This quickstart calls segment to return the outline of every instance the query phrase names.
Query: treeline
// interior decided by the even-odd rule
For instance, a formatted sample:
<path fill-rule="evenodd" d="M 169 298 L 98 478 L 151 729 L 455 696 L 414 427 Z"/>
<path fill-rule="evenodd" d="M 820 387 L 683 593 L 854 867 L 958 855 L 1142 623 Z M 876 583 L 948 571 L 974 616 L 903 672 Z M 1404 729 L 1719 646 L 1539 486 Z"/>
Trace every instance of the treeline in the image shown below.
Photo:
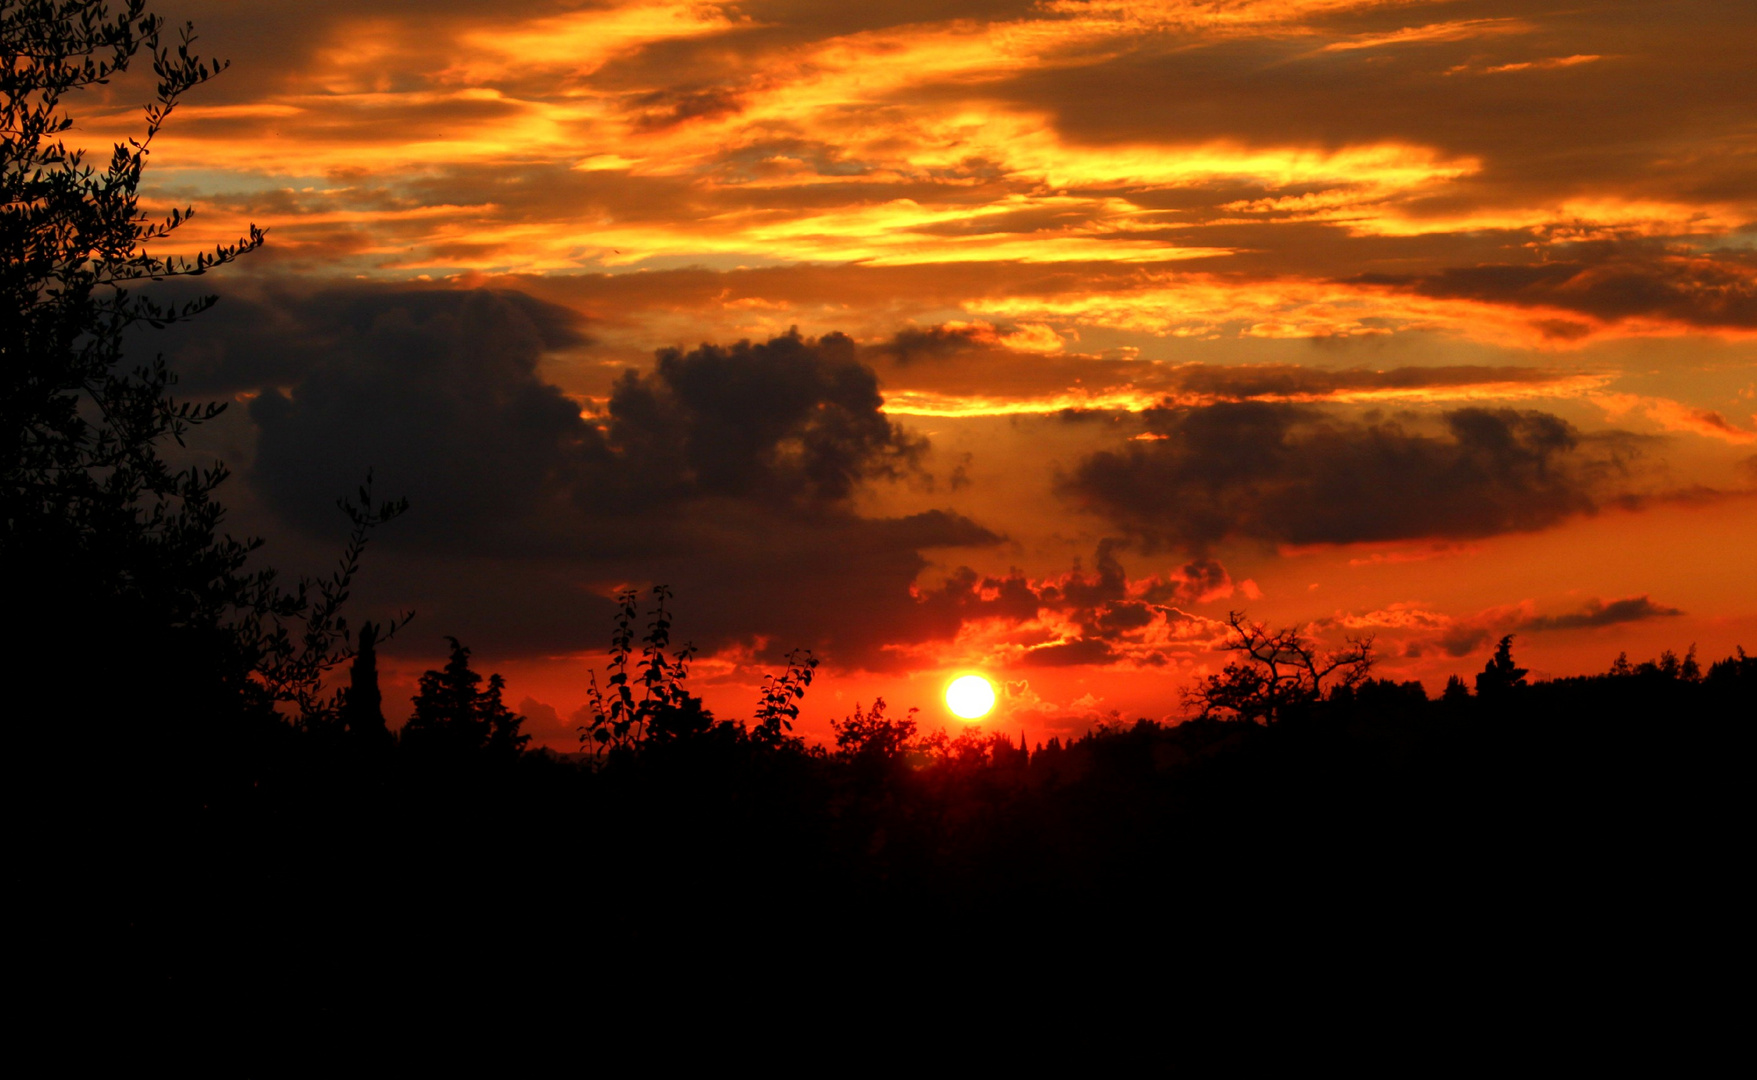
<path fill-rule="evenodd" d="M 1757 659 L 1742 653 L 1706 665 L 1671 654 L 1597 675 L 1529 683 L 1505 639 L 1478 677 L 1431 699 L 1419 683 L 1360 678 L 1283 707 L 1274 720 L 1242 717 L 1115 723 L 1025 747 L 974 724 L 953 738 L 877 701 L 833 722 L 834 743 L 810 744 L 790 732 L 811 668 L 802 662 L 772 679 L 752 721 L 715 718 L 687 689 L 688 668 L 669 650 L 662 596 L 643 643 L 633 640 L 631 596 L 615 634 L 598 721 L 584 724 L 584 754 L 522 750 L 519 723 L 455 641 L 448 664 L 423 676 L 413 718 L 394 736 L 365 707 L 377 694 L 366 649 L 331 724 L 278 725 L 229 800 L 161 805 L 153 843 L 136 843 L 104 866 L 128 885 L 97 890 L 118 905 L 104 920 L 135 975 L 157 981 L 169 969 L 191 993 L 262 984 L 356 1002 L 468 978 L 531 978 L 580 948 L 600 970 L 627 972 L 658 962 L 790 963 L 825 952 L 867 958 L 910 947 L 966 919 L 1000 933 L 1048 920 L 1116 913 L 1160 927 L 1205 925 L 1264 935 L 1325 928 L 1381 938 L 1462 919 L 1448 934 L 1503 940 L 1574 905 L 1558 941 L 1625 914 L 1656 884 L 1697 897 L 1709 909 L 1730 899 L 1745 811 L 1744 749 L 1757 695 Z"/>
<path fill-rule="evenodd" d="M 678 708 L 649 709 L 647 733 L 605 753 L 567 756 L 518 748 L 518 722 L 461 648 L 422 680 L 414 718 L 395 736 L 345 709 L 328 725 L 263 724 L 198 757 L 204 769 L 174 768 L 162 752 L 126 764 L 104 753 L 63 752 L 79 764 L 34 812 L 84 825 L 61 849 L 61 877 L 30 882 L 54 896 L 77 963 L 56 970 L 130 1004 L 123 1026 L 188 1019 L 264 1033 L 319 1027 L 349 1016 L 474 1015 L 487 1006 L 541 1010 L 551 993 L 626 1002 L 731 1000 L 784 971 L 795 995 L 950 964 L 1026 977 L 1067 964 L 1180 973 L 1397 963 L 1432 971 L 1542 959 L 1580 977 L 1615 976 L 1633 950 L 1700 956 L 1738 913 L 1748 824 L 1747 735 L 1757 699 L 1757 659 L 1741 653 L 1698 669 L 1673 656 L 1592 676 L 1531 683 L 1492 660 L 1481 690 L 1428 697 L 1419 684 L 1367 679 L 1265 721 L 1218 718 L 1112 724 L 1026 748 L 975 725 L 950 738 L 876 702 L 835 721 L 833 744 L 806 744 L 784 726 L 717 719 L 686 694 Z M 370 679 L 349 685 L 353 705 L 370 699 Z"/>

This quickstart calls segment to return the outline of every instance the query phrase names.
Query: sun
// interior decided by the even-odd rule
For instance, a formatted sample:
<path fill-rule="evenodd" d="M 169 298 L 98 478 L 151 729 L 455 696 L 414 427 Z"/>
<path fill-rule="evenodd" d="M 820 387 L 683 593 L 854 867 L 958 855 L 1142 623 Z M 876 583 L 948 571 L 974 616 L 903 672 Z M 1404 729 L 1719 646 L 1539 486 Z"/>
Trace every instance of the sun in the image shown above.
<path fill-rule="evenodd" d="M 955 715 L 968 720 L 980 719 L 992 710 L 996 701 L 995 685 L 980 675 L 966 675 L 956 679 L 946 688 L 946 704 Z"/>

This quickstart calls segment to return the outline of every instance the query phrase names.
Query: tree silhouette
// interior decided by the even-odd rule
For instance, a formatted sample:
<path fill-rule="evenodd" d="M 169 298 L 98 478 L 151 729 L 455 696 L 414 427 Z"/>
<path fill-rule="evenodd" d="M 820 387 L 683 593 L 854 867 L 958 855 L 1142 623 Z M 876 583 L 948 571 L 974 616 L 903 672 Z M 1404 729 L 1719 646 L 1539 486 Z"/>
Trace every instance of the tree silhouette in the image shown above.
<path fill-rule="evenodd" d="M 1491 699 L 1504 696 L 1512 691 L 1526 686 L 1525 677 L 1528 673 L 1527 669 L 1516 667 L 1511 656 L 1511 645 L 1514 635 L 1509 634 L 1500 639 L 1495 653 L 1485 666 L 1484 670 L 1475 677 L 1476 696 Z"/>
<path fill-rule="evenodd" d="M 1291 709 L 1323 700 L 1326 680 L 1336 677 L 1333 687 L 1354 688 L 1368 678 L 1373 662 L 1371 637 L 1347 639 L 1346 647 L 1325 653 L 1295 629 L 1269 630 L 1264 624 L 1247 622 L 1244 612 L 1230 612 L 1228 620 L 1230 635 L 1221 648 L 1242 655 L 1242 660 L 1228 663 L 1219 675 L 1211 675 L 1185 695 L 1185 702 L 1206 719 L 1227 718 L 1275 724 Z"/>
<path fill-rule="evenodd" d="M 910 708 L 902 719 L 886 716 L 887 705 L 883 697 L 875 698 L 870 711 L 863 711 L 858 702 L 851 716 L 839 721 L 832 720 L 838 754 L 846 760 L 868 762 L 892 762 L 902 760 L 912 752 L 918 751 L 916 709 Z"/>
<path fill-rule="evenodd" d="M 0 188 L 0 365 L 0 500 L 5 501 L 0 546 L 7 559 L 53 568 L 76 586 L 84 602 L 136 610 L 173 626 L 215 624 L 240 584 L 235 578 L 253 545 L 215 535 L 223 512 L 210 496 L 227 475 L 224 467 L 173 469 L 159 448 L 222 412 L 223 404 L 181 402 L 170 394 L 175 379 L 162 358 L 129 367 L 122 357 L 123 334 L 137 325 L 161 326 L 191 317 L 212 305 L 212 296 L 167 308 L 131 290 L 139 284 L 207 272 L 261 246 L 262 230 L 189 260 L 149 256 L 144 245 L 165 240 L 194 213 L 182 209 L 157 220 L 140 211 L 138 188 L 151 144 L 183 95 L 224 69 L 191 55 L 193 36 L 186 26 L 175 43 L 165 40 L 163 19 L 144 13 L 144 0 L 129 0 L 118 16 L 94 0 L 29 0 L 7 4 L 0 20 Z M 74 125 L 61 103 L 69 93 L 108 82 L 144 50 L 158 78 L 155 100 L 145 107 L 145 132 L 116 147 L 106 167 L 99 171 L 60 137 Z"/>
<path fill-rule="evenodd" d="M 376 655 L 379 627 L 369 620 L 360 626 L 350 671 L 349 684 L 343 693 L 340 717 L 344 730 L 356 738 L 374 744 L 383 744 L 390 740 L 382 709 L 382 696 L 379 685 Z"/>
<path fill-rule="evenodd" d="M 412 749 L 450 755 L 487 753 L 505 757 L 518 755 L 530 738 L 520 731 L 524 718 L 512 712 L 503 702 L 504 680 L 499 674 L 491 674 L 486 681 L 469 666 L 470 650 L 453 637 L 448 637 L 450 656 L 443 670 L 428 670 L 420 679 L 413 714 L 401 732 L 401 740 Z"/>
<path fill-rule="evenodd" d="M 214 494 L 228 476 L 224 463 L 174 468 L 164 451 L 222 412 L 226 405 L 179 400 L 165 359 L 132 364 L 122 355 L 126 335 L 195 317 L 216 302 L 212 295 L 168 306 L 139 291 L 154 282 L 201 275 L 258 249 L 266 234 L 252 224 L 245 237 L 191 257 L 149 255 L 147 246 L 165 243 L 195 212 L 184 208 L 156 218 L 141 211 L 139 187 L 153 142 L 184 96 L 226 68 L 194 55 L 191 26 L 168 36 L 163 18 L 146 13 L 144 0 L 127 0 L 114 15 L 104 0 L 11 0 L 0 9 L 0 317 L 0 558 L 53 600 L 39 607 L 39 627 L 21 658 L 37 672 L 31 693 L 61 695 L 95 653 L 111 676 L 89 692 L 92 714 L 119 716 L 143 686 L 168 682 L 184 694 L 184 715 L 216 717 L 244 709 L 264 715 L 275 702 L 293 703 L 306 720 L 324 714 L 323 675 L 352 656 L 340 612 L 370 530 L 400 513 L 404 504 L 343 501 L 356 529 L 336 574 L 283 590 L 271 569 L 245 570 L 260 542 L 223 533 L 224 510 Z M 122 74 L 144 53 L 158 79 L 141 134 L 116 145 L 102 169 L 62 138 L 75 126 L 63 100 Z"/>

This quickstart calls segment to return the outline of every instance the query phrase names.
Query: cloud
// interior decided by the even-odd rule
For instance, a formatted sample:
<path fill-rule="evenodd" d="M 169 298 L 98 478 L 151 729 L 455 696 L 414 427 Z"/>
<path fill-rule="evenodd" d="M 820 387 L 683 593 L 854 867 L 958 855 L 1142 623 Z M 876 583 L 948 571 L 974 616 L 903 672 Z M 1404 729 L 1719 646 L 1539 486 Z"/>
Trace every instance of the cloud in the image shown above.
<path fill-rule="evenodd" d="M 1488 390 L 1501 397 L 1526 386 L 1553 393 L 1566 393 L 1568 384 L 1579 381 L 1578 375 L 1537 367 L 1454 365 L 1397 368 L 1386 370 L 1355 368 L 1338 369 L 1284 364 L 1192 365 L 1178 367 L 1171 378 L 1181 395 L 1214 401 L 1302 401 L 1445 400 L 1458 391 Z"/>
<path fill-rule="evenodd" d="M 1499 365 L 1403 366 L 1384 370 L 1269 363 L 1231 365 L 1143 361 L 1131 353 L 1120 356 L 1064 352 L 1053 355 L 1016 347 L 1022 333 L 1007 326 L 977 322 L 911 327 L 864 347 L 861 354 L 885 376 L 888 409 L 896 414 L 938 416 L 1051 413 L 1066 411 L 1137 411 L 1174 405 L 1191 406 L 1230 401 L 1410 403 L 1577 396 L 1604 386 L 1612 376 L 1542 367 Z"/>
<path fill-rule="evenodd" d="M 1588 602 L 1582 611 L 1570 614 L 1534 617 L 1519 625 L 1521 630 L 1539 631 L 1593 628 L 1665 617 L 1679 616 L 1685 613 L 1678 609 L 1654 604 L 1647 595 L 1607 601 L 1595 599 Z"/>
<path fill-rule="evenodd" d="M 1245 401 L 1199 408 L 1157 409 L 1146 414 L 1149 433 L 1160 438 L 1090 455 L 1062 483 L 1063 493 L 1150 543 L 1170 544 L 1199 552 L 1230 538 L 1301 544 L 1425 538 L 1463 539 L 1546 528 L 1574 515 L 1592 512 L 1627 470 L 1637 450 L 1635 437 L 1617 431 L 1588 435 L 1551 413 L 1468 407 L 1443 413 L 1439 431 L 1424 431 L 1394 419 L 1352 421 L 1316 408 Z"/>
<path fill-rule="evenodd" d="M 271 280 L 254 286 L 236 285 L 225 290 L 219 304 L 196 321 L 176 326 L 162 337 L 142 338 L 139 346 L 165 348 L 175 357 L 182 392 L 202 395 L 227 394 L 298 382 L 322 366 L 345 367 L 361 356 L 388 350 L 400 358 L 415 352 L 431 360 L 467 354 L 483 369 L 500 363 L 528 372 L 542 353 L 589 344 L 586 321 L 576 310 L 512 289 L 447 290 L 391 285 L 306 286 Z M 164 294 L 184 300 L 211 290 L 167 285 Z"/>
<path fill-rule="evenodd" d="M 1003 576 L 984 576 L 964 566 L 947 575 L 940 585 L 922 594 L 923 606 L 960 630 L 960 641 L 986 651 L 990 660 L 1034 666 L 1126 663 L 1140 667 L 1160 667 L 1175 655 L 1210 648 L 1222 624 L 1181 609 L 1231 598 L 1238 589 L 1255 590 L 1249 582 L 1237 587 L 1223 565 L 1211 559 L 1197 559 L 1161 574 L 1130 579 L 1117 555 L 1125 544 L 1113 538 L 1099 542 L 1091 572 L 1077 565 L 1067 573 L 1033 580 L 1016 569 Z"/>
<path fill-rule="evenodd" d="M 1502 635 L 1605 627 L 1683 615 L 1682 610 L 1656 603 L 1645 595 L 1609 600 L 1590 598 L 1578 611 L 1556 615 L 1538 615 L 1533 600 L 1494 606 L 1466 615 L 1453 615 L 1430 610 L 1417 603 L 1397 603 L 1363 614 L 1342 614 L 1316 621 L 1315 626 L 1334 627 L 1354 634 L 1369 633 L 1378 637 L 1380 652 L 1414 658 L 1437 651 L 1456 658 L 1466 656 L 1485 648 Z"/>
<path fill-rule="evenodd" d="M 1104 259 L 1123 271 L 1200 253 L 1217 274 L 1249 276 L 1191 312 L 1193 289 L 1172 287 L 1080 317 L 1235 334 L 1224 313 L 1245 317 L 1252 335 L 1379 333 L 1436 323 L 1435 307 L 1416 289 L 1336 288 L 1333 279 L 1366 270 L 1411 282 L 1506 261 L 1511 245 L 1606 235 L 1650 235 L 1689 259 L 1717 249 L 1753 216 L 1742 110 L 1753 80 L 1741 48 L 1753 16 L 1741 11 L 1599 3 L 1537 14 L 1503 5 L 1454 14 L 1427 3 L 1057 3 L 895 0 L 831 14 L 797 1 L 731 5 L 658 0 L 516 6 L 449 0 L 410 9 L 384 0 L 277 7 L 191 0 L 188 11 L 232 69 L 180 109 L 155 164 L 167 192 L 201 205 L 205 216 L 181 235 L 199 248 L 255 219 L 275 227 L 269 258 L 369 274 L 578 270 L 582 266 L 762 265 L 976 260 L 983 282 L 964 315 L 1027 319 L 1004 305 L 1040 297 L 1020 267 L 1038 264 L 1079 276 Z M 1682 282 L 1683 297 L 1656 303 L 1716 325 L 1742 326 L 1737 295 L 1715 311 L 1715 281 Z M 94 116 L 97 146 L 138 116 Z M 1465 311 L 1443 321 L 1468 334 L 1482 325 Z M 1531 74 L 1448 78 L 1458 68 Z M 1584 291 L 1603 295 L 1628 286 L 1612 280 Z M 1533 314 L 1555 332 L 1570 322 Z"/>
<path fill-rule="evenodd" d="M 228 355 L 224 371 L 204 373 L 215 383 L 254 382 L 260 390 L 247 407 L 259 435 L 248 480 L 287 521 L 319 533 L 333 520 L 332 500 L 373 467 L 383 490 L 404 493 L 423 508 L 397 540 L 418 547 L 482 552 L 540 548 L 553 530 L 533 531 L 529 520 L 614 472 L 611 449 L 600 432 L 581 417 L 580 406 L 537 376 L 536 363 L 545 349 L 578 336 L 548 333 L 527 302 L 497 294 L 377 290 L 349 295 L 326 292 L 281 308 L 269 323 L 279 331 L 271 343 L 251 335 Z"/>
<path fill-rule="evenodd" d="M 1351 280 L 1358 284 L 1389 286 L 1432 298 L 1477 300 L 1495 304 L 1572 311 L 1608 324 L 1629 319 L 1663 320 L 1700 328 L 1757 330 L 1757 265 L 1735 252 L 1712 256 L 1661 253 L 1623 246 L 1583 245 L 1591 256 L 1531 263 L 1455 267 L 1420 275 L 1366 274 Z"/>
<path fill-rule="evenodd" d="M 1530 23 L 1515 18 L 1481 18 L 1452 21 L 1398 29 L 1394 31 L 1352 36 L 1323 46 L 1323 51 L 1332 52 L 1379 48 L 1389 46 L 1451 42 L 1492 36 L 1528 33 L 1533 29 Z"/>
<path fill-rule="evenodd" d="M 1034 647 L 1024 651 L 1021 660 L 1026 666 L 1052 667 L 1109 664 L 1120 658 L 1113 648 L 1102 639 L 1081 637 L 1072 640 Z"/>
<path fill-rule="evenodd" d="M 330 503 L 371 465 L 385 489 L 404 492 L 424 510 L 402 542 L 468 550 L 567 550 L 583 536 L 605 537 L 602 518 L 626 520 L 694 500 L 721 498 L 806 510 L 842 503 L 867 479 L 898 477 L 917 468 L 927 444 L 885 419 L 874 373 L 854 359 L 852 342 L 838 334 L 811 341 L 792 334 L 766 343 L 662 351 L 649 375 L 629 371 L 615 384 L 604 415 L 591 414 L 537 374 L 544 351 L 586 340 L 576 317 L 515 294 L 469 291 L 373 290 L 361 293 L 322 292 L 286 305 L 260 300 L 246 318 L 274 306 L 275 341 L 265 350 L 251 338 L 208 353 L 193 382 L 207 386 L 269 384 L 248 406 L 259 433 L 250 480 L 288 518 L 311 530 L 331 518 Z"/>
<path fill-rule="evenodd" d="M 609 437 L 638 488 L 684 485 L 697 493 L 817 501 L 844 501 L 862 480 L 880 477 L 894 479 L 916 469 L 928 445 L 886 419 L 875 373 L 856 359 L 854 343 L 841 333 L 810 341 L 794 333 L 763 343 L 740 342 L 730 348 L 706 344 L 687 353 L 674 349 L 661 350 L 651 376 L 628 372 L 616 385 L 609 403 Z"/>
<path fill-rule="evenodd" d="M 545 746 L 564 752 L 578 751 L 579 747 L 577 722 L 563 719 L 554 706 L 527 696 L 520 700 L 514 711 L 526 719 L 520 730 L 531 738 L 533 747 Z"/>
<path fill-rule="evenodd" d="M 512 292 L 368 288 L 244 293 L 221 304 L 233 317 L 172 337 L 174 363 L 204 389 L 229 388 L 248 396 L 255 440 L 246 476 L 252 494 L 277 519 L 312 537 L 334 536 L 334 498 L 374 468 L 380 493 L 408 495 L 413 511 L 387 530 L 365 594 L 414 606 L 484 651 L 556 652 L 595 645 L 604 634 L 605 595 L 629 580 L 672 584 L 692 637 L 709 649 L 760 638 L 780 653 L 800 644 L 821 649 L 842 666 L 882 663 L 884 645 L 952 635 L 958 629 L 910 592 L 928 549 L 992 547 L 1000 535 L 949 509 L 933 508 L 891 517 L 862 517 L 853 502 L 865 487 L 920 474 L 930 445 L 886 418 L 875 374 L 845 335 L 787 335 L 763 342 L 660 351 L 648 372 L 626 371 L 601 406 L 567 397 L 538 367 L 551 350 L 589 345 L 586 325 L 576 316 Z"/>
<path fill-rule="evenodd" d="M 1687 432 L 1735 445 L 1757 443 L 1757 432 L 1737 426 L 1716 410 L 1691 407 L 1680 402 L 1664 398 L 1620 393 L 1594 393 L 1591 399 L 1613 417 L 1640 410 L 1650 420 L 1666 430 Z"/>

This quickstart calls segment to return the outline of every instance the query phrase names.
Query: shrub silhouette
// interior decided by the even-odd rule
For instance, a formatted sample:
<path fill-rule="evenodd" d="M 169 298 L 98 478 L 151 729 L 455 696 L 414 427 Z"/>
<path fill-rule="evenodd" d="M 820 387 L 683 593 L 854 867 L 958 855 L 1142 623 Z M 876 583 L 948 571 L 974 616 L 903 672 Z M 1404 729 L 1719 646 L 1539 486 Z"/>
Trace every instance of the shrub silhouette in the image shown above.
<path fill-rule="evenodd" d="M 639 613 L 639 590 L 629 587 L 619 592 L 604 690 L 599 687 L 595 670 L 589 677 L 586 721 L 577 728 L 580 742 L 598 763 L 635 754 L 652 746 L 693 740 L 715 732 L 770 749 L 803 750 L 804 743 L 790 732 L 819 662 L 807 648 L 789 652 L 782 675 L 766 675 L 752 726 L 732 721 L 718 721 L 685 686 L 695 650 L 689 642 L 674 650 L 671 641 L 670 589 L 662 584 L 651 587 L 652 606 L 637 662 L 634 651 L 634 625 Z"/>
<path fill-rule="evenodd" d="M 596 673 L 591 673 L 588 694 L 588 720 L 579 728 L 580 741 L 600 759 L 640 749 L 650 739 L 670 740 L 704 732 L 714 725 L 713 717 L 684 689 L 695 648 L 687 643 L 677 650 L 671 650 L 671 618 L 666 606 L 671 594 L 667 586 L 655 585 L 647 632 L 641 640 L 641 656 L 631 671 L 639 591 L 630 587 L 617 594 L 618 610 L 612 635 L 606 683 L 609 697 L 598 687 Z"/>

